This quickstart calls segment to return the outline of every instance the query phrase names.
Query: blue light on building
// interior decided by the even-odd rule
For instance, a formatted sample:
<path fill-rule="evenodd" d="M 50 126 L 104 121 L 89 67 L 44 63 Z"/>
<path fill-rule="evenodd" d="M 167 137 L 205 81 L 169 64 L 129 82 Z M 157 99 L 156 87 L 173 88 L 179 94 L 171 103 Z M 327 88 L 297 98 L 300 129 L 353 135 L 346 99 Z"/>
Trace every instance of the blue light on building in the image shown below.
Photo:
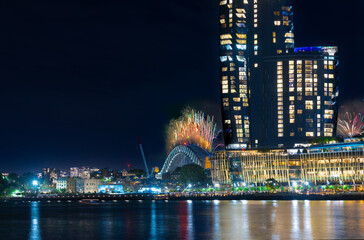
<path fill-rule="evenodd" d="M 157 194 L 161 193 L 161 188 L 159 187 L 144 187 L 137 192 L 142 193 L 148 193 Z"/>
<path fill-rule="evenodd" d="M 112 194 L 122 194 L 124 193 L 123 186 L 121 185 L 112 184 L 108 185 L 99 185 L 99 193 Z"/>

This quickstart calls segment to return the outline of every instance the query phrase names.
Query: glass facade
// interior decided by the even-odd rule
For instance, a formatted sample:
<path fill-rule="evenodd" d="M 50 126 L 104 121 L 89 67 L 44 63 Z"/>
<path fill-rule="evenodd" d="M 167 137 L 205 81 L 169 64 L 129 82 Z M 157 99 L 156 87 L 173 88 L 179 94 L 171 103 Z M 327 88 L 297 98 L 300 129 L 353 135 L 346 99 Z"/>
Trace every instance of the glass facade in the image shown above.
<path fill-rule="evenodd" d="M 220 4 L 220 72 L 221 97 L 224 137 L 226 148 L 231 150 L 244 148 L 288 146 L 307 141 L 314 137 L 327 136 L 333 136 L 335 132 L 336 120 L 336 112 L 335 104 L 338 93 L 337 88 L 337 47 L 321 47 L 295 48 L 294 43 L 292 0 L 222 0 Z"/>
<path fill-rule="evenodd" d="M 296 48 L 292 52 L 265 58 L 263 62 L 263 69 L 265 77 L 263 83 L 263 90 L 264 94 L 262 102 L 263 113 L 261 122 L 265 126 L 262 130 L 261 139 L 261 146 L 266 147 L 293 147 L 293 144 L 304 143 L 316 137 L 333 137 L 336 130 L 336 120 L 337 116 L 336 99 L 338 95 L 337 80 L 337 70 L 338 66 L 337 51 L 337 47 L 320 47 L 318 48 Z"/>
<path fill-rule="evenodd" d="M 220 74 L 222 109 L 224 136 L 226 147 L 229 149 L 240 149 L 252 146 L 252 139 L 258 139 L 259 133 L 259 126 L 261 106 L 260 99 L 260 90 L 262 82 L 261 67 L 261 63 L 264 56 L 270 56 L 278 52 L 285 53 L 286 49 L 294 47 L 293 20 L 293 16 L 289 0 L 265 1 L 267 0 L 222 0 L 220 3 Z"/>
<path fill-rule="evenodd" d="M 220 2 L 220 76 L 222 103 L 222 109 L 224 132 L 224 136 L 228 147 L 239 148 L 246 148 L 250 138 L 249 103 L 249 86 L 248 82 L 247 47 L 247 3 L 243 1 L 235 1 L 229 0 Z"/>

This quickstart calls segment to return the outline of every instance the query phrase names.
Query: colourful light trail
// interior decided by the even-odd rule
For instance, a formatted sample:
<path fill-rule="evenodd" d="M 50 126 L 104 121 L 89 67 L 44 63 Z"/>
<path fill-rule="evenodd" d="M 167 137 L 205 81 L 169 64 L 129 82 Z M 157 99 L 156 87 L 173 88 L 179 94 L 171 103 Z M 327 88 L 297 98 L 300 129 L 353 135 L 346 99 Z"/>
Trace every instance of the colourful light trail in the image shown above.
<path fill-rule="evenodd" d="M 338 135 L 349 138 L 357 136 L 364 134 L 364 118 L 361 113 L 358 114 L 346 112 L 343 118 L 344 119 L 338 119 Z"/>
<path fill-rule="evenodd" d="M 180 117 L 176 119 L 171 120 L 167 128 L 167 152 L 171 151 L 174 147 L 181 144 L 186 145 L 191 144 L 195 144 L 208 151 L 211 151 L 213 138 L 215 137 L 216 131 L 216 125 L 212 116 L 206 115 L 203 112 L 187 107 L 182 112 Z"/>

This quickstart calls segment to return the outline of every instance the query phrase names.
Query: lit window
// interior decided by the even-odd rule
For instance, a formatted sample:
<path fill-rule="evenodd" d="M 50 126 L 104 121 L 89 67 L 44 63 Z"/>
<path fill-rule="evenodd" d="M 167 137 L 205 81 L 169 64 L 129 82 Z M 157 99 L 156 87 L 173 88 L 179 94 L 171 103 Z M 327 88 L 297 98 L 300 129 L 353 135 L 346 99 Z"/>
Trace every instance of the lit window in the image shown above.
<path fill-rule="evenodd" d="M 314 136 L 314 132 L 306 132 L 306 137 L 313 137 Z"/>
<path fill-rule="evenodd" d="M 246 44 L 246 40 L 236 39 L 237 43 L 242 44 Z"/>
<path fill-rule="evenodd" d="M 305 101 L 305 108 L 308 110 L 312 110 L 313 108 L 313 101 Z"/>
<path fill-rule="evenodd" d="M 246 39 L 246 34 L 237 34 L 239 33 L 236 34 L 238 38 Z"/>
<path fill-rule="evenodd" d="M 222 34 L 224 35 L 220 35 L 220 39 L 232 39 L 232 38 L 231 34 Z"/>
<path fill-rule="evenodd" d="M 221 42 L 220 40 L 220 45 L 223 45 L 232 44 L 232 41 L 230 40 L 222 40 Z"/>

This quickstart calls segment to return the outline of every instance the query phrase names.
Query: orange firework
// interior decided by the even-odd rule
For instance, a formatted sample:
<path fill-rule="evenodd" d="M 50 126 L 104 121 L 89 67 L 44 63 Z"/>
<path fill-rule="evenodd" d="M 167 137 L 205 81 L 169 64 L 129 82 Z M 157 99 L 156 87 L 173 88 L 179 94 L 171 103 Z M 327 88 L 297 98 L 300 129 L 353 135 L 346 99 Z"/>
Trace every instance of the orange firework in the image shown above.
<path fill-rule="evenodd" d="M 168 152 L 173 149 L 176 145 L 183 144 L 183 145 L 194 144 L 199 146 L 207 151 L 211 151 L 212 143 L 214 137 L 216 132 L 216 125 L 212 116 L 206 115 L 202 111 L 197 111 L 187 106 L 182 112 L 180 117 L 176 119 L 171 120 L 167 128 L 167 150 Z"/>

